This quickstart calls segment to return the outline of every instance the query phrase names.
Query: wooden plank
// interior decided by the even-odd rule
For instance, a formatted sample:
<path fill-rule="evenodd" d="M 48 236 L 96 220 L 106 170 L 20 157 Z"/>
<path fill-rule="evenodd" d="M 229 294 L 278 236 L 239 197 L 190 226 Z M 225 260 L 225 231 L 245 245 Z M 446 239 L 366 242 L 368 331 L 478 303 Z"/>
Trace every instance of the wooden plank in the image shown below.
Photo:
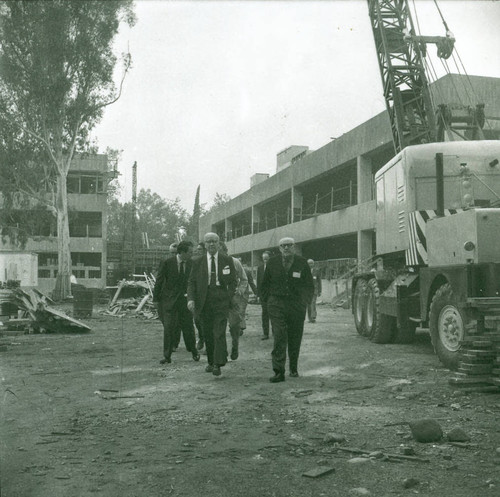
<path fill-rule="evenodd" d="M 149 293 L 145 295 L 137 307 L 134 312 L 136 312 L 136 313 L 142 310 L 142 309 L 151 296 Z"/>
<path fill-rule="evenodd" d="M 46 306 L 43 311 L 49 312 L 48 313 L 58 317 L 75 325 L 82 328 L 86 329 L 90 331 L 91 329 L 88 325 L 67 315 L 62 312 L 61 312 L 56 309 Z"/>
<path fill-rule="evenodd" d="M 109 306 L 110 308 L 114 303 L 115 305 L 116 300 L 117 300 L 120 293 L 125 284 L 125 280 L 121 280 L 123 281 L 120 281 L 116 292 Z"/>

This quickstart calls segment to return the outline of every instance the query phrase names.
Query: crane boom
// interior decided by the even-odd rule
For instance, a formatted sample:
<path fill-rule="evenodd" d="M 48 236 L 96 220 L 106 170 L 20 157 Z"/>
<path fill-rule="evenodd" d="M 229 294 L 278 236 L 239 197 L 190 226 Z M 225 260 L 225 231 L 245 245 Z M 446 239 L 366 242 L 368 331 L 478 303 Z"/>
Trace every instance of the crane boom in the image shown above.
<path fill-rule="evenodd" d="M 383 90 L 392 130 L 394 146 L 397 153 L 409 145 L 436 141 L 437 135 L 436 120 L 432 105 L 428 83 L 423 62 L 423 58 L 425 54 L 425 43 L 415 42 L 408 42 L 408 35 L 414 33 L 414 28 L 407 0 L 368 0 L 370 18 L 375 41 L 375 45 L 383 84 Z"/>

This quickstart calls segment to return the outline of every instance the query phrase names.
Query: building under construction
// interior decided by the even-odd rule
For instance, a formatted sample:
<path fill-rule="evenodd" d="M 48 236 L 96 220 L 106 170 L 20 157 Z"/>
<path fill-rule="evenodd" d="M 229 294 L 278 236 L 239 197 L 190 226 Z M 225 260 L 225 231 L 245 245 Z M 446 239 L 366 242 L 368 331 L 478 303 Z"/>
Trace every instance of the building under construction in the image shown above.
<path fill-rule="evenodd" d="M 393 137 L 388 113 L 385 111 L 315 151 L 309 150 L 307 146 L 291 146 L 277 154 L 276 175 L 256 174 L 251 180 L 250 189 L 200 219 L 200 238 L 208 231 L 216 232 L 227 244 L 231 254 L 241 256 L 246 263 L 253 266 L 257 265 L 264 250 L 277 250 L 279 239 L 285 236 L 294 236 L 298 251 L 306 257 L 318 260 L 345 259 L 367 260 L 374 252 L 375 209 L 374 192 L 374 174 L 395 155 Z M 485 105 L 485 123 L 483 129 L 484 139 L 500 139 L 500 78 L 449 74 L 429 85 L 436 106 L 443 104 L 452 105 L 456 100 L 474 107 L 479 102 Z"/>

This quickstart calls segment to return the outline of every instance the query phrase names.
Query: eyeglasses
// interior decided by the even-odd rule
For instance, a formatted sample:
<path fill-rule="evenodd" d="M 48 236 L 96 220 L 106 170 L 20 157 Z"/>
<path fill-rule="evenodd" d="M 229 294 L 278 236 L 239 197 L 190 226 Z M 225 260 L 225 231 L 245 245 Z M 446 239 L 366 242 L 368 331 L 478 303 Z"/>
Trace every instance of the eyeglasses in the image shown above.
<path fill-rule="evenodd" d="M 281 244 L 280 247 L 285 248 L 290 248 L 294 246 L 294 244 L 292 243 L 283 243 L 285 244 Z"/>
<path fill-rule="evenodd" d="M 216 240 L 209 240 L 204 242 L 206 243 L 204 244 L 216 244 L 219 242 Z"/>

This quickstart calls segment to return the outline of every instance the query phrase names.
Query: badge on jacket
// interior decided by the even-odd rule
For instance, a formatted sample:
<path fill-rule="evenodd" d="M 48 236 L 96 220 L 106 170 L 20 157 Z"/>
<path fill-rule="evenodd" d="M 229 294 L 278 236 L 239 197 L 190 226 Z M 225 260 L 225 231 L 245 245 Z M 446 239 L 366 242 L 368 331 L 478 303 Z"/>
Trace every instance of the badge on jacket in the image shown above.
<path fill-rule="evenodd" d="M 223 268 L 222 274 L 225 275 L 229 275 L 230 273 L 230 268 L 231 267 L 227 266 Z"/>
<path fill-rule="evenodd" d="M 292 275 L 293 278 L 299 278 L 301 277 L 301 273 L 299 272 L 293 272 Z"/>

